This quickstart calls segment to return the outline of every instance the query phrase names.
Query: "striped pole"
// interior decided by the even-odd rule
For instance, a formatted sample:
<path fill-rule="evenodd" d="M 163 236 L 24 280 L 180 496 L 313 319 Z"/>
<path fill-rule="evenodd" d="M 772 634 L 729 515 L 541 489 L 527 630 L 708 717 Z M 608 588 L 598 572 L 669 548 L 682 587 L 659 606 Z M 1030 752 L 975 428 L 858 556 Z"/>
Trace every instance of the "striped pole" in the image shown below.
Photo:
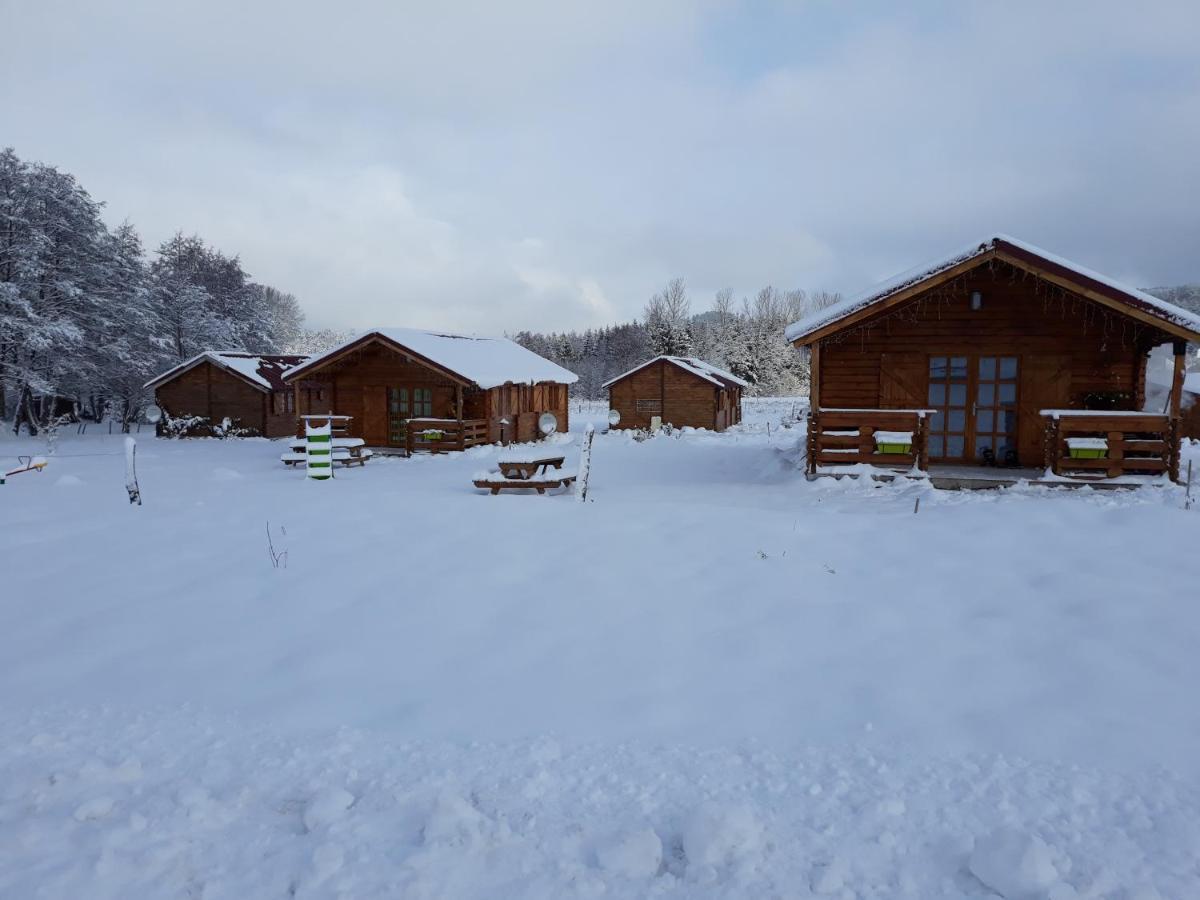
<path fill-rule="evenodd" d="M 305 420 L 306 441 L 306 471 L 309 478 L 323 480 L 331 478 L 333 473 L 332 462 L 332 420 L 325 420 L 324 425 L 315 425 L 312 420 Z"/>

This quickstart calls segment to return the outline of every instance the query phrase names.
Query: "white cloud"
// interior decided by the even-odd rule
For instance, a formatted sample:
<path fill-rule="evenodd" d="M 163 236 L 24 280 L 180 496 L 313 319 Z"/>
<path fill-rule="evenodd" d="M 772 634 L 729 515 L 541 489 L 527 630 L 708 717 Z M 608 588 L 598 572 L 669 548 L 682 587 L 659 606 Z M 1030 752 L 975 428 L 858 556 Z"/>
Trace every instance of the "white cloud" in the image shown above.
<path fill-rule="evenodd" d="M 699 306 L 722 285 L 748 294 L 763 284 L 851 290 L 992 230 L 1010 231 L 1095 267 L 1154 283 L 1200 278 L 1194 251 L 1200 244 L 1200 64 L 1194 51 L 1200 20 L 1196 3 L 1083 3 L 878 7 L 871 15 L 825 4 L 779 6 L 768 23 L 760 7 L 713 3 L 350 3 L 166 4 L 139 0 L 114 10 L 87 3 L 10 4 L 13 41 L 0 64 L 5 143 L 75 173 L 118 219 L 130 216 L 153 243 L 181 227 L 241 255 L 252 274 L 298 294 L 315 325 L 411 324 L 482 331 L 563 328 L 631 317 L 669 277 L 685 276 Z M 44 46 L 55 46 L 55 65 L 45 65 Z"/>

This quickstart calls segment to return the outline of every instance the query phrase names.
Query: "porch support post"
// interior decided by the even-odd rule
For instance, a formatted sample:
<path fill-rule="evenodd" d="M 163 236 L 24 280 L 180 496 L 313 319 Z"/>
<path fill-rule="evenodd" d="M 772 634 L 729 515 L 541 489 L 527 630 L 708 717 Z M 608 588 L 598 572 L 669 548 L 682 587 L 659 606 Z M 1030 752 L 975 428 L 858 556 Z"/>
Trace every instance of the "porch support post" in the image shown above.
<path fill-rule="evenodd" d="M 818 342 L 812 345 L 810 349 L 810 408 L 817 411 L 820 407 L 820 343 Z"/>
<path fill-rule="evenodd" d="M 1174 361 L 1173 377 L 1170 398 L 1169 414 L 1172 419 L 1178 419 L 1181 415 L 1181 407 L 1182 391 L 1185 373 L 1185 364 L 1186 342 L 1181 340 L 1173 341 Z"/>
<path fill-rule="evenodd" d="M 915 447 L 916 453 L 916 460 L 917 468 L 922 471 L 928 471 L 928 415 L 922 413 L 917 416 L 916 443 Z"/>
<path fill-rule="evenodd" d="M 1169 405 L 1169 414 L 1170 418 L 1168 436 L 1170 443 L 1168 450 L 1168 475 L 1172 482 L 1179 483 L 1179 463 L 1181 452 L 1181 421 L 1182 393 L 1186 370 L 1185 364 L 1186 342 L 1182 340 L 1174 340 L 1173 345 L 1174 360 L 1173 377 Z"/>
<path fill-rule="evenodd" d="M 811 407 L 808 413 L 807 422 L 808 429 L 807 438 L 806 468 L 808 476 L 815 476 L 817 469 L 819 449 L 817 437 L 820 428 L 819 419 L 819 408 Z"/>

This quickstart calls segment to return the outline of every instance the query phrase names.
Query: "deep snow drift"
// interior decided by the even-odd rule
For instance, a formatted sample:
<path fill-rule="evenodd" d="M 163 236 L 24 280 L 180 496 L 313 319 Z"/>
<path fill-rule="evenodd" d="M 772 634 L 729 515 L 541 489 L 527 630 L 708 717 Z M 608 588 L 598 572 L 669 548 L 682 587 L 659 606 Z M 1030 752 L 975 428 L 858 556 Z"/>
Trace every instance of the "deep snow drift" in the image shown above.
<path fill-rule="evenodd" d="M 978 494 L 934 492 L 921 483 L 806 482 L 796 467 L 802 430 L 777 427 L 792 403 L 760 404 L 743 431 L 634 441 L 622 433 L 596 436 L 588 504 L 569 496 L 481 495 L 469 483 L 499 452 L 374 462 L 319 485 L 278 464 L 278 441 L 137 441 L 143 507 L 128 507 L 120 437 L 62 438 L 44 473 L 15 476 L 0 491 L 4 582 L 0 618 L 0 896 L 229 896 L 651 896 L 1180 897 L 1200 895 L 1200 710 L 1200 615 L 1188 595 L 1199 573 L 1197 519 L 1176 487 L 1115 493 L 1022 488 Z M 0 457 L 47 452 L 44 443 L 3 438 Z M 286 568 L 271 566 L 266 523 L 277 553 L 286 550 Z M 577 434 L 559 439 L 573 468 Z"/>

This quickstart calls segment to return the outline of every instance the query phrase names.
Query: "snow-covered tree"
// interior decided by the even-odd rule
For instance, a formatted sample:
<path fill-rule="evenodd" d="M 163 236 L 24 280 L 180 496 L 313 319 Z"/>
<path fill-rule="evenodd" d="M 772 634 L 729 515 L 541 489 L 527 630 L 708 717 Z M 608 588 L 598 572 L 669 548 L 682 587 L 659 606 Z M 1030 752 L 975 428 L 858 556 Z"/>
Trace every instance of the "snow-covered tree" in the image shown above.
<path fill-rule="evenodd" d="M 690 302 L 683 279 L 677 278 L 669 282 L 664 290 L 653 295 L 647 303 L 645 310 L 645 327 L 653 355 L 691 355 L 693 343 L 691 329 Z"/>

